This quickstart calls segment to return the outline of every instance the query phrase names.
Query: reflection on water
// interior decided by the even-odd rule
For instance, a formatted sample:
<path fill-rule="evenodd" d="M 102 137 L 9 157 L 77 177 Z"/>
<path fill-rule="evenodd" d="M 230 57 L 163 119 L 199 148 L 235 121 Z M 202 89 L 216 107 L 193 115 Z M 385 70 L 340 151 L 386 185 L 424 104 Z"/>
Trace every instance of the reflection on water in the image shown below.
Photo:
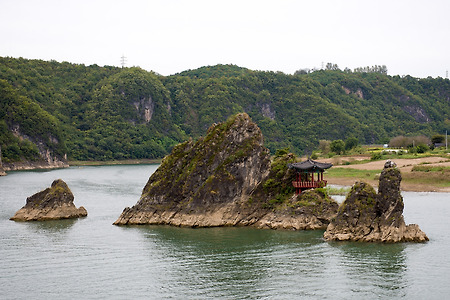
<path fill-rule="evenodd" d="M 193 298 L 211 295 L 222 298 L 264 297 L 284 294 L 276 287 L 280 284 L 287 284 L 294 279 L 310 275 L 308 271 L 319 267 L 320 263 L 315 266 L 299 263 L 298 259 L 315 251 L 308 251 L 323 243 L 321 231 L 298 232 L 263 230 L 248 228 L 216 228 L 196 229 L 150 226 L 132 227 L 146 238 L 153 257 L 157 253 L 159 260 L 163 260 L 165 266 L 170 266 L 163 277 L 172 279 L 164 287 L 175 294 L 188 292 Z M 273 275 L 279 272 L 284 273 L 284 280 Z M 189 291 L 184 290 L 190 285 Z"/>
<path fill-rule="evenodd" d="M 146 240 L 152 256 L 156 255 L 168 267 L 163 277 L 167 276 L 172 279 L 164 285 L 168 292 L 184 292 L 186 285 L 191 287 L 191 297 L 213 295 L 220 297 L 238 298 L 255 296 L 272 298 L 277 296 L 294 297 L 299 295 L 298 287 L 302 287 L 302 295 L 306 297 L 328 297 L 330 292 L 322 287 L 325 281 L 338 294 L 346 295 L 350 291 L 358 295 L 371 298 L 378 297 L 398 297 L 406 295 L 403 290 L 406 286 L 404 279 L 406 268 L 404 244 L 368 244 L 345 242 L 324 242 L 322 238 L 323 231 L 302 231 L 298 232 L 263 230 L 247 228 L 219 228 L 195 229 L 149 226 L 127 228 L 138 231 Z"/>
<path fill-rule="evenodd" d="M 351 290 L 359 295 L 371 298 L 383 296 L 384 297 L 393 296 L 398 297 L 406 295 L 403 289 L 406 287 L 405 276 L 407 268 L 406 263 L 405 244 L 382 244 L 376 243 L 372 244 L 351 242 L 330 242 L 330 245 L 339 250 L 337 263 L 341 272 L 341 276 L 345 276 L 345 280 L 353 283 Z"/>
<path fill-rule="evenodd" d="M 324 231 L 303 231 L 261 230 L 249 228 L 214 228 L 196 229 L 159 226 L 140 226 L 120 227 L 111 225 L 125 207 L 136 203 L 149 176 L 156 168 L 155 166 L 116 166 L 75 168 L 40 173 L 34 172 L 16 172 L 0 179 L 0 283 L 2 299 L 103 299 L 107 298 L 120 299 L 140 298 L 147 299 L 358 299 L 445 299 L 450 292 L 447 281 L 450 276 L 450 237 L 446 231 L 450 206 L 448 194 L 436 193 L 404 193 L 405 209 L 404 213 L 407 223 L 418 223 L 431 239 L 427 244 L 374 244 L 343 242 L 325 242 L 322 237 Z M 8 220 L 25 202 L 25 198 L 48 186 L 57 177 L 66 181 L 74 194 L 76 207 L 82 205 L 88 210 L 88 217 L 82 219 L 41 222 L 16 222 Z"/>
<path fill-rule="evenodd" d="M 136 228 L 148 241 L 150 248 L 158 251 L 158 257 L 165 260 L 165 264 L 172 266 L 167 272 L 173 280 L 170 284 L 170 290 L 175 292 L 181 290 L 186 286 L 192 286 L 193 296 L 210 295 L 221 297 L 239 298 L 243 296 L 275 297 L 282 295 L 286 297 L 298 297 L 298 288 L 302 287 L 302 295 L 306 297 L 327 297 L 330 291 L 322 289 L 324 282 L 338 294 L 343 296 L 351 292 L 363 297 L 399 297 L 404 295 L 405 284 L 403 276 L 406 270 L 404 244 L 385 245 L 381 244 L 341 243 L 337 242 L 327 243 L 322 240 L 323 231 L 302 231 L 298 232 L 263 230 L 247 228 L 229 228 L 189 229 L 165 227 L 144 226 Z"/>
<path fill-rule="evenodd" d="M 34 221 L 28 222 L 16 222 L 21 224 L 37 234 L 49 234 L 47 235 L 55 234 L 64 233 L 68 231 L 79 219 L 65 219 L 61 220 L 50 220 L 43 222 Z"/>
<path fill-rule="evenodd" d="M 37 237 L 46 238 L 53 241 L 58 242 L 61 240 L 65 240 L 68 234 L 72 228 L 75 223 L 79 221 L 78 219 L 67 219 L 63 220 L 51 220 L 42 222 L 38 221 L 24 222 L 17 222 L 19 226 L 22 226 L 29 234 Z"/>

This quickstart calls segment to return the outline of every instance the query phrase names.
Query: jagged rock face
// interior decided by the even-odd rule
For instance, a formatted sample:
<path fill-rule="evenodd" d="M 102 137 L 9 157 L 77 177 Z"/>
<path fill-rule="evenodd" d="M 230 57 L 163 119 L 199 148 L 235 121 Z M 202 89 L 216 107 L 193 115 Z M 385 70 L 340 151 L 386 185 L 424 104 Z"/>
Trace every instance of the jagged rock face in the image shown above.
<path fill-rule="evenodd" d="M 375 191 L 369 184 L 362 182 L 357 182 L 352 188 L 346 199 L 339 208 L 336 218 L 332 220 L 324 234 L 325 240 L 343 240 L 377 242 L 423 242 L 428 241 L 428 237 L 419 228 L 416 224 L 406 225 L 402 214 L 404 206 L 403 199 L 400 192 L 401 173 L 393 162 L 387 161 L 381 174 L 380 178 L 378 195 Z"/>
<path fill-rule="evenodd" d="M 53 136 L 49 133 L 48 137 L 50 141 L 46 141 L 39 137 L 32 137 L 22 133 L 21 128 L 19 124 L 12 125 L 11 131 L 13 135 L 22 140 L 27 140 L 36 145 L 38 149 L 39 155 L 41 159 L 37 161 L 33 162 L 28 161 L 22 162 L 15 162 L 5 163 L 4 169 L 9 170 L 19 170 L 41 168 L 47 169 L 50 168 L 63 168 L 69 166 L 66 160 L 66 157 L 61 157 L 52 152 L 49 148 L 48 142 L 55 144 L 59 144 L 58 138 Z"/>
<path fill-rule="evenodd" d="M 253 123 L 247 114 L 240 114 L 230 118 L 227 122 L 211 126 L 206 136 L 195 142 L 191 140 L 175 147 L 170 155 L 165 158 L 159 168 L 150 178 L 143 190 L 141 198 L 133 208 L 126 208 L 114 224 L 118 225 L 137 224 L 166 224 L 178 226 L 202 227 L 219 226 L 251 226 L 273 228 L 307 229 L 324 228 L 329 222 L 320 217 L 314 217 L 312 211 L 305 211 L 293 204 L 279 209 L 267 205 L 271 199 L 263 194 L 263 183 L 267 182 L 271 168 L 269 152 L 263 145 L 263 136 L 257 125 Z M 288 168 L 284 163 L 285 170 L 278 170 L 281 179 Z M 318 211 L 322 208 L 321 204 L 308 203 L 312 207 L 316 207 Z M 298 204 L 298 200 L 291 200 Z"/>
<path fill-rule="evenodd" d="M 132 209 L 126 209 L 114 224 L 173 223 L 180 225 L 185 224 L 189 226 L 207 226 L 222 225 L 225 221 L 218 217 L 235 208 L 241 203 L 247 201 L 250 193 L 268 172 L 270 164 L 269 152 L 263 145 L 263 136 L 256 124 L 252 122 L 247 114 L 240 114 L 223 123 L 214 125 L 209 128 L 206 136 L 195 142 L 191 140 L 175 147 L 170 155 L 165 158 L 159 168 L 150 178 L 143 191 L 140 201 Z M 169 221 L 166 214 L 178 214 L 176 220 Z M 210 221 L 201 220 L 206 213 L 211 215 Z"/>
<path fill-rule="evenodd" d="M 155 104 L 151 96 L 148 96 L 148 98 L 143 97 L 139 99 L 140 100 L 133 103 L 135 107 L 137 112 L 141 115 L 145 122 L 145 123 L 149 123 L 151 121 L 155 108 Z"/>
<path fill-rule="evenodd" d="M 60 179 L 56 179 L 50 187 L 27 198 L 26 205 L 19 210 L 10 220 L 19 221 L 36 221 L 51 220 L 75 218 L 88 216 L 85 208 L 81 206 L 77 209 L 73 203 L 74 197 L 71 191 L 65 182 Z"/>
<path fill-rule="evenodd" d="M 385 164 L 384 168 L 380 176 L 379 182 L 377 208 L 376 206 L 377 213 L 381 216 L 380 221 L 380 225 L 390 227 L 388 226 L 400 227 L 404 222 L 402 212 L 403 214 L 404 205 L 400 190 L 400 183 L 402 179 L 400 171 L 392 161 L 388 160 Z"/>
<path fill-rule="evenodd" d="M 0 149 L 0 176 L 5 176 L 6 174 L 6 172 L 4 172 L 2 161 L 2 155 L 1 146 Z"/>

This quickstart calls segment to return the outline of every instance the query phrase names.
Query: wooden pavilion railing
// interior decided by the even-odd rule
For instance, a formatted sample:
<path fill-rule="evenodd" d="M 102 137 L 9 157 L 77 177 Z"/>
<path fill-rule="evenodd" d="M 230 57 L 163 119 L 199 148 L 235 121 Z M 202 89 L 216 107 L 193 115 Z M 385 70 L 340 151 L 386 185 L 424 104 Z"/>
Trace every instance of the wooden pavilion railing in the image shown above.
<path fill-rule="evenodd" d="M 327 185 L 327 181 L 325 180 L 321 180 L 323 181 L 316 181 L 312 182 L 308 181 L 293 181 L 292 183 L 295 188 L 313 188 L 324 187 Z"/>
<path fill-rule="evenodd" d="M 312 182 L 308 181 L 293 181 L 292 183 L 294 187 L 296 190 L 296 194 L 301 194 L 302 190 L 304 190 L 314 188 L 324 187 L 327 185 L 327 181 L 325 180 L 321 180 L 323 181 L 316 181 Z"/>

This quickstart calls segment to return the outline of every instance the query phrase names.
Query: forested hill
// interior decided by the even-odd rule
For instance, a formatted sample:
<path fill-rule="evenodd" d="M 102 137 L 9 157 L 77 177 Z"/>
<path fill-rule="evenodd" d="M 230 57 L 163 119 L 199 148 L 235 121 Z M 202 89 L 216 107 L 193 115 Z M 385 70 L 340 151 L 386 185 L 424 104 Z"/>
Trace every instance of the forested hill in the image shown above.
<path fill-rule="evenodd" d="M 430 136 L 450 129 L 450 80 L 440 78 L 417 79 L 412 77 L 390 76 L 374 72 L 345 72 L 338 70 L 324 70 L 298 75 L 250 70 L 232 65 L 220 65 L 190 70 L 166 77 L 137 68 L 104 67 L 0 57 L 0 144 L 4 162 L 26 159 L 38 160 L 48 148 L 54 156 L 63 157 L 66 153 L 71 160 L 99 160 L 141 158 L 162 158 L 176 143 L 203 135 L 212 123 L 224 121 L 231 115 L 246 111 L 263 131 L 266 146 L 271 150 L 287 147 L 298 154 L 316 148 L 320 139 L 332 140 L 356 137 L 362 143 L 384 143 L 394 136 L 423 134 Z"/>

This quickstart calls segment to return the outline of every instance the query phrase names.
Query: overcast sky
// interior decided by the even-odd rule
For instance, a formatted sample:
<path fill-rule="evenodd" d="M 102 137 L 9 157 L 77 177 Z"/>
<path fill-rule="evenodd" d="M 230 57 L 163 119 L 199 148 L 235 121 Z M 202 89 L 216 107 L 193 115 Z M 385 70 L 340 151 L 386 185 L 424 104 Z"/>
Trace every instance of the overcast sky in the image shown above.
<path fill-rule="evenodd" d="M 303 68 L 319 68 L 328 62 L 336 63 L 341 69 L 377 65 L 387 65 L 389 75 L 410 75 L 416 77 L 445 77 L 450 67 L 450 0 L 307 0 L 279 0 L 275 1 L 256 0 L 128 0 L 124 1 L 104 0 L 0 0 L 0 56 L 20 57 L 47 60 L 65 61 L 76 63 L 120 66 L 122 54 L 127 58 L 126 66 L 136 66 L 165 75 L 169 75 L 207 65 L 224 64 L 233 64 L 255 70 L 269 70 L 290 73 Z"/>

